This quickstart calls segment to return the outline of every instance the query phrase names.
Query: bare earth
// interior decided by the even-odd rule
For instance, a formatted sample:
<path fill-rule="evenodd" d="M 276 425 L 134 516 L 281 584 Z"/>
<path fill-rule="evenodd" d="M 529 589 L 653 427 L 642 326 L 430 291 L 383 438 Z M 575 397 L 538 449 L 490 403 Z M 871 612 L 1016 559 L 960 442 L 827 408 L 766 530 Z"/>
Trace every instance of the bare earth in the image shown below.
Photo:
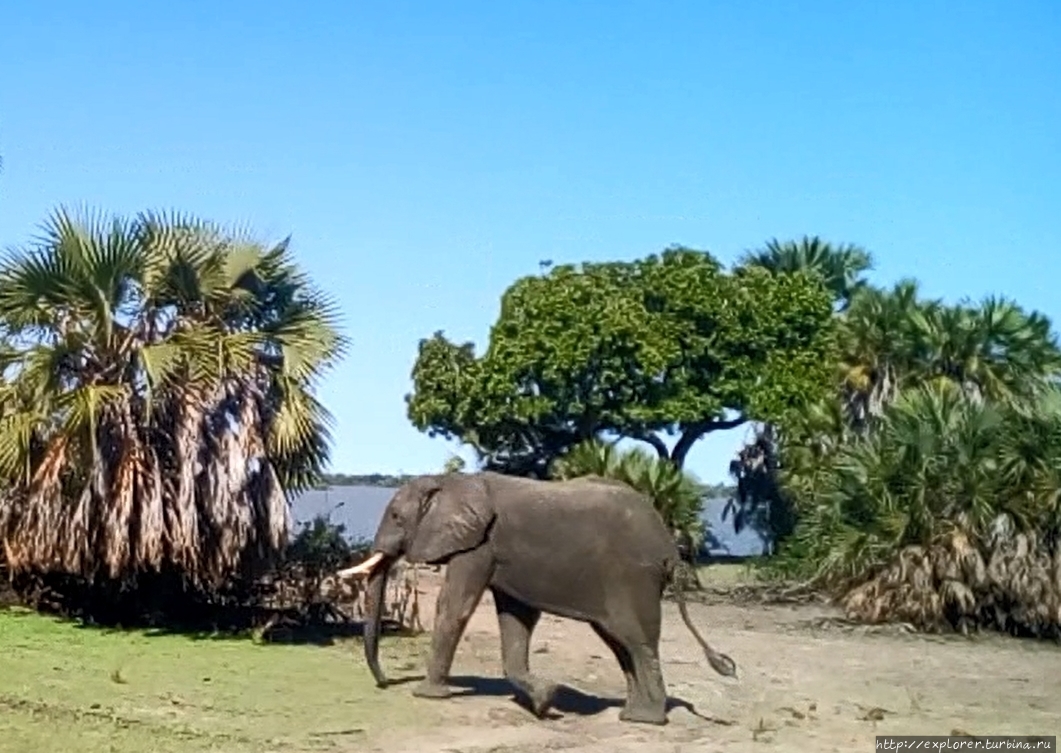
<path fill-rule="evenodd" d="M 711 643 L 738 662 L 739 679 L 722 678 L 712 671 L 671 603 L 666 603 L 661 654 L 673 706 L 667 727 L 633 725 L 617 721 L 625 683 L 612 656 L 592 631 L 582 624 L 546 617 L 535 634 L 531 667 L 568 685 L 552 718 L 538 721 L 517 704 L 501 674 L 496 618 L 488 596 L 480 605 L 457 655 L 451 684 L 465 689 L 459 697 L 436 701 L 412 698 L 409 681 L 381 691 L 371 681 L 359 639 L 342 639 L 337 644 L 274 640 L 90 629 L 21 610 L 0 610 L 0 753 L 57 750 L 91 753 L 321 753 L 402 752 L 521 753 L 555 750 L 589 753 L 716 751 L 873 751 L 875 734 L 1057 734 L 1061 729 L 1061 646 L 995 637 L 973 639 L 923 637 L 892 628 L 871 629 L 844 624 L 823 606 L 766 606 L 717 595 L 712 604 L 690 604 L 691 615 Z M 391 680 L 419 680 L 430 636 L 384 638 L 380 657 Z M 420 586 L 424 623 L 430 626 L 440 575 L 422 572 Z M 713 566 L 704 572 L 705 581 L 721 587 L 741 579 L 737 569 Z"/>
<path fill-rule="evenodd" d="M 612 656 L 588 626 L 546 615 L 535 633 L 531 669 L 569 685 L 552 719 L 538 721 L 516 704 L 500 673 L 499 644 L 493 602 L 487 594 L 472 620 L 453 667 L 453 685 L 467 688 L 462 696 L 440 701 L 413 699 L 406 684 L 381 691 L 412 707 L 413 716 L 432 721 L 430 730 L 390 730 L 385 743 L 377 734 L 359 742 L 358 750 L 418 753 L 433 751 L 515 753 L 548 750 L 594 753 L 775 750 L 783 752 L 872 750 L 876 734 L 1057 734 L 1061 727 L 1061 647 L 993 636 L 975 639 L 915 636 L 896 628 L 850 627 L 835 619 L 836 614 L 822 607 L 742 605 L 732 603 L 690 604 L 690 614 L 709 642 L 738 662 L 739 679 L 722 678 L 712 671 L 671 603 L 665 603 L 662 660 L 673 707 L 667 727 L 621 724 L 617 718 L 625 683 Z M 426 573 L 420 579 L 425 625 L 430 625 L 440 576 Z M 419 675 L 423 665 L 384 668 L 392 680 Z"/>

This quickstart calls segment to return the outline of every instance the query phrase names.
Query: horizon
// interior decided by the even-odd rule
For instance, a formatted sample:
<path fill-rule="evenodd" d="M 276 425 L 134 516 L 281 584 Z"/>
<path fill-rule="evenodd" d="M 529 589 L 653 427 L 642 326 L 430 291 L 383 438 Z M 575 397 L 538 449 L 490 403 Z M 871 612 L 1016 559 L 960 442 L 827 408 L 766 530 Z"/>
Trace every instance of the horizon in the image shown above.
<path fill-rule="evenodd" d="M 122 214 L 171 207 L 228 225 L 247 226 L 268 243 L 293 235 L 292 249 L 307 273 L 338 300 L 351 346 L 345 360 L 324 381 L 319 396 L 336 418 L 330 470 L 346 474 L 436 472 L 457 447 L 415 431 L 404 415 L 417 341 L 438 330 L 483 350 L 504 289 L 546 259 L 559 263 L 634 259 L 678 244 L 709 251 L 726 264 L 769 240 L 818 235 L 831 243 L 856 243 L 873 253 L 875 285 L 917 276 L 926 295 L 954 301 L 1002 294 L 1057 321 L 1061 314 L 1052 283 L 1061 273 L 1061 180 L 1061 4 L 1032 0 L 1007 10 L 986 2 L 875 7 L 823 1 L 745 5 L 523 3 L 393 4 L 371 7 L 189 2 L 165 10 L 117 0 L 89 6 L 64 1 L 8 9 L 0 37 L 0 245 L 22 245 L 60 204 Z M 704 437 L 692 450 L 685 467 L 704 484 L 730 483 L 728 465 L 749 427 Z"/>

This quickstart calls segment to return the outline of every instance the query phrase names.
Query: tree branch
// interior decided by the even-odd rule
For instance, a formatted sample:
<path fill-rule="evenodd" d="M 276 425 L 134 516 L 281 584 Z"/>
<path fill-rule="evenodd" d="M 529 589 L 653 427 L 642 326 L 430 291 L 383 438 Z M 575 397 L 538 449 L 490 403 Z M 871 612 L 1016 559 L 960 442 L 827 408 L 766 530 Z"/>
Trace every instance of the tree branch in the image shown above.
<path fill-rule="evenodd" d="M 630 435 L 630 438 L 645 442 L 655 449 L 660 459 L 665 460 L 669 459 L 670 453 L 662 439 L 658 436 L 650 432 L 637 432 Z"/>
<path fill-rule="evenodd" d="M 734 419 L 728 420 L 706 422 L 708 425 L 705 433 L 709 433 L 718 430 L 727 430 L 739 427 L 748 421 L 747 417 L 742 415 Z"/>
<path fill-rule="evenodd" d="M 715 431 L 735 428 L 743 424 L 749 419 L 742 415 L 734 419 L 726 420 L 711 420 L 698 422 L 688 425 L 676 444 L 670 458 L 676 467 L 682 468 L 687 455 L 697 441 L 706 434 Z"/>

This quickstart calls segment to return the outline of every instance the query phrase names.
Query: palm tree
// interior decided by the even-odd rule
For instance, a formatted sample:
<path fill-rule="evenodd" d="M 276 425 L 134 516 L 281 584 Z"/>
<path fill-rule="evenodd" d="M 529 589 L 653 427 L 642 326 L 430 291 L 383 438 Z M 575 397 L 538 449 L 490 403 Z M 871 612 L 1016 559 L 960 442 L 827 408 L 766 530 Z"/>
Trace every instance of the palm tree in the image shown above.
<path fill-rule="evenodd" d="M 873 257 L 863 248 L 853 245 L 834 246 L 816 236 L 810 237 L 805 236 L 798 241 L 781 242 L 773 238 L 760 250 L 745 253 L 738 264 L 743 266 L 756 265 L 775 273 L 790 273 L 800 271 L 813 271 L 820 275 L 827 289 L 832 293 L 842 309 L 846 309 L 859 291 L 867 285 L 863 275 L 873 267 Z"/>
<path fill-rule="evenodd" d="M 193 218 L 145 213 L 133 218 L 73 217 L 61 209 L 48 220 L 35 244 L 7 255 L 0 263 L 0 330 L 4 342 L 0 388 L 0 477 L 6 485 L 0 498 L 0 539 L 9 567 L 16 572 L 61 572 L 89 578 L 123 579 L 172 567 L 199 583 L 215 583 L 236 572 L 268 561 L 286 545 L 288 530 L 287 494 L 315 484 L 328 457 L 330 415 L 313 394 L 317 378 L 344 350 L 333 305 L 292 262 L 287 241 L 268 248 Z"/>
<path fill-rule="evenodd" d="M 953 383 L 939 382 L 906 391 L 885 411 L 881 427 L 867 438 L 841 447 L 828 464 L 818 495 L 804 515 L 789 554 L 790 561 L 798 560 L 804 575 L 840 590 L 848 613 L 866 621 L 901 620 L 925 628 L 989 626 L 1008 631 L 1039 635 L 1061 635 L 1061 461 L 1061 397 L 1055 393 L 1043 396 L 1032 409 L 975 400 Z"/>
<path fill-rule="evenodd" d="M 905 279 L 889 291 L 867 288 L 858 295 L 843 316 L 842 395 L 851 425 L 861 428 L 880 415 L 884 407 L 904 388 L 941 380 L 955 384 L 973 399 L 1013 401 L 1034 399 L 1061 369 L 1061 351 L 1045 317 L 1037 312 L 1027 313 L 1011 301 L 991 297 L 976 305 L 966 303 L 950 306 L 936 300 L 919 299 L 917 283 Z"/>
<path fill-rule="evenodd" d="M 960 386 L 972 399 L 1011 402 L 1036 399 L 1061 369 L 1061 354 L 1049 320 L 1038 312 L 1026 312 L 1013 301 L 991 296 L 977 305 L 964 304 L 948 307 L 935 302 L 926 305 L 918 340 L 921 379 L 947 379 Z"/>
<path fill-rule="evenodd" d="M 841 340 L 836 395 L 822 404 L 808 407 L 799 415 L 791 415 L 784 426 L 769 427 L 772 437 L 761 432 L 740 454 L 730 469 L 739 482 L 738 504 L 744 519 L 767 508 L 782 525 L 771 533 L 782 540 L 803 508 L 820 498 L 823 469 L 828 469 L 835 453 L 851 443 L 868 438 L 878 428 L 887 409 L 903 394 L 921 387 L 955 388 L 967 399 L 1012 405 L 1025 404 L 1044 394 L 1061 370 L 1061 355 L 1047 319 L 1036 312 L 1027 313 L 1011 301 L 989 298 L 977 305 L 964 302 L 954 306 L 921 298 L 916 281 L 902 280 L 889 291 L 866 286 L 855 295 L 846 311 L 839 312 Z M 789 548 L 796 559 L 803 556 L 794 541 Z M 771 471 L 767 459 L 780 471 Z"/>
<path fill-rule="evenodd" d="M 918 368 L 920 334 L 928 328 L 916 281 L 903 279 L 890 290 L 868 287 L 861 290 L 841 317 L 840 394 L 846 419 L 854 430 L 863 431 L 897 395 L 903 384 L 903 380 L 925 370 Z"/>
<path fill-rule="evenodd" d="M 822 434 L 809 430 L 831 411 L 831 405 L 808 406 L 800 426 L 763 425 L 758 427 L 754 437 L 739 452 L 730 465 L 730 474 L 737 483 L 737 494 L 729 505 L 735 512 L 733 517 L 735 528 L 739 530 L 747 520 L 759 520 L 766 537 L 774 547 L 789 535 L 795 523 L 794 499 L 779 484 L 777 473 L 785 435 L 800 437 L 791 447 L 803 446 L 808 449 L 823 444 Z M 775 274 L 803 272 L 816 273 L 833 296 L 841 318 L 859 314 L 850 310 L 872 290 L 863 276 L 873 267 L 873 258 L 864 248 L 851 244 L 834 246 L 818 237 L 804 237 L 797 241 L 780 241 L 771 238 L 762 249 L 745 253 L 739 261 L 739 266 L 759 266 Z M 839 388 L 849 392 L 849 412 L 857 423 L 872 406 L 866 405 L 890 390 L 889 371 L 853 364 L 848 374 L 842 364 L 838 366 Z M 850 330 L 842 327 L 841 333 L 846 336 Z M 856 389 L 850 389 L 849 382 L 853 382 Z"/>

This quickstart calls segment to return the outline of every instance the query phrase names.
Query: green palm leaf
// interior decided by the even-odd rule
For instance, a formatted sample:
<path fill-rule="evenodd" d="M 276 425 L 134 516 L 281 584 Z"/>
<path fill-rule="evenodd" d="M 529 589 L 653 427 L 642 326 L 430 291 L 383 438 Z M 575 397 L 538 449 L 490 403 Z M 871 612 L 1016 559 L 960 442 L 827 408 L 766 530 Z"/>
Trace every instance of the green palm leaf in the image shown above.
<path fill-rule="evenodd" d="M 334 308 L 291 260 L 287 241 L 267 248 L 198 219 L 174 213 L 143 213 L 130 221 L 87 214 L 78 218 L 61 208 L 46 222 L 32 246 L 10 252 L 0 262 L 0 331 L 5 337 L 0 385 L 0 475 L 20 490 L 0 503 L 0 536 L 11 544 L 13 570 L 63 569 L 83 576 L 130 577 L 168 561 L 196 580 L 216 582 L 253 558 L 272 557 L 283 543 L 287 523 L 284 490 L 295 491 L 317 483 L 328 458 L 330 416 L 313 395 L 313 382 L 344 351 Z"/>

